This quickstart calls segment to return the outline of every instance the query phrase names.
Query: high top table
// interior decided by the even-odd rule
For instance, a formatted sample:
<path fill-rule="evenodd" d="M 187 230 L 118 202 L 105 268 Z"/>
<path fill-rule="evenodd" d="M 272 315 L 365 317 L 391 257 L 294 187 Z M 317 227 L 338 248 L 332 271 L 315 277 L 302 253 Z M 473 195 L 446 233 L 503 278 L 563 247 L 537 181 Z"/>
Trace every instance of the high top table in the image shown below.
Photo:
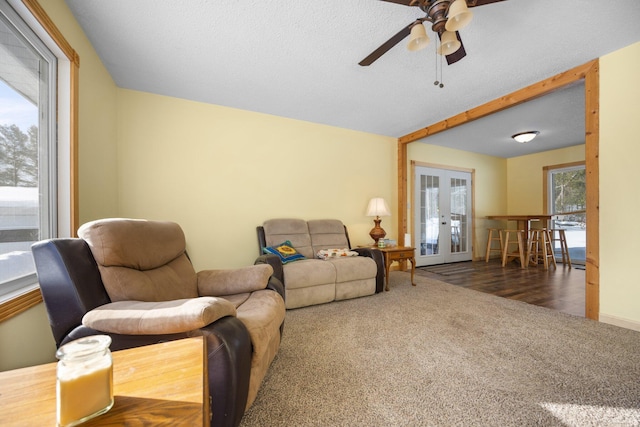
<path fill-rule="evenodd" d="M 528 240 L 530 225 L 530 221 L 545 221 L 544 224 L 545 229 L 548 225 L 548 221 L 552 219 L 552 215 L 493 215 L 485 217 L 490 220 L 494 220 L 517 221 L 517 229 L 524 230 L 525 241 Z"/>
<path fill-rule="evenodd" d="M 176 425 L 209 426 L 209 402 L 206 345 L 202 337 L 196 337 L 113 352 L 114 406 L 106 413 L 86 422 L 81 426 L 152 425 Z M 0 372 L 0 426 L 56 426 L 56 362 L 44 365 Z"/>

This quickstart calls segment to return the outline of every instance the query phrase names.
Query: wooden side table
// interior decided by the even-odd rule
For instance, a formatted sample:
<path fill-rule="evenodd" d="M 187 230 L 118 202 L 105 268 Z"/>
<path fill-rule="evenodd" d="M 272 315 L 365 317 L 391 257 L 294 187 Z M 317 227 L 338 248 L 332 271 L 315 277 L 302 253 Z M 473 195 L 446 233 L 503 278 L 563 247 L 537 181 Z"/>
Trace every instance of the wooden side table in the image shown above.
<path fill-rule="evenodd" d="M 113 352 L 114 406 L 106 413 L 87 422 L 82 426 L 125 425 L 173 425 L 210 426 L 206 345 L 202 337 L 196 337 Z M 0 426 L 52 426 L 56 424 L 56 362 L 44 365 L 13 370 L 0 373 Z"/>
<path fill-rule="evenodd" d="M 383 248 L 375 247 L 383 253 L 385 265 L 386 285 L 385 290 L 389 292 L 389 272 L 391 264 L 395 261 L 399 262 L 407 260 L 411 262 L 411 285 L 416 286 L 414 281 L 415 265 L 415 248 L 409 247 L 395 246 L 397 247 L 385 247 Z"/>

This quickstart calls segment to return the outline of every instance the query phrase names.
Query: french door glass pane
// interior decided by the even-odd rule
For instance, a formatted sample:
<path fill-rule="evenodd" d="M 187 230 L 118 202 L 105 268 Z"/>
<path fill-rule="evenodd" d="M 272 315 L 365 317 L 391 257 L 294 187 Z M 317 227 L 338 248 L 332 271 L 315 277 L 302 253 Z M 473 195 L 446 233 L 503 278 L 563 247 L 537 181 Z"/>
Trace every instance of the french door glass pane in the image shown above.
<path fill-rule="evenodd" d="M 439 253 L 439 236 L 440 232 L 439 225 L 439 203 L 440 185 L 438 176 L 422 175 L 421 178 L 420 203 L 420 216 L 420 234 L 421 238 L 419 250 L 421 255 L 434 255 Z"/>
<path fill-rule="evenodd" d="M 450 207 L 451 216 L 450 220 L 451 228 L 451 253 L 466 252 L 468 244 L 467 231 L 468 227 L 467 206 L 466 207 L 468 197 L 467 192 L 467 183 L 466 179 L 455 178 L 451 178 L 450 186 Z"/>

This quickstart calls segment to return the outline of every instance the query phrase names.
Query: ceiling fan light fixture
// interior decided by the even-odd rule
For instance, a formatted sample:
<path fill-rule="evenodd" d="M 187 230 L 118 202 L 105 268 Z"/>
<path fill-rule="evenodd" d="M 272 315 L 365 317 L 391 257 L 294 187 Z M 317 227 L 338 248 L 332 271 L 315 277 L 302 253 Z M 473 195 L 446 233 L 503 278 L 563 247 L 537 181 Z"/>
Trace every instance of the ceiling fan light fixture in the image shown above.
<path fill-rule="evenodd" d="M 409 41 L 406 48 L 410 51 L 417 51 L 425 48 L 430 42 L 429 38 L 426 33 L 426 29 L 422 23 L 418 23 L 411 28 Z"/>
<path fill-rule="evenodd" d="M 448 19 L 445 25 L 446 30 L 453 32 L 457 31 L 463 28 L 469 24 L 472 19 L 473 14 L 468 8 L 465 0 L 456 0 L 451 3 L 449 8 L 448 15 Z"/>
<path fill-rule="evenodd" d="M 527 132 L 523 132 L 512 135 L 512 138 L 516 141 L 520 143 L 525 143 L 529 142 L 535 138 L 540 132 L 538 131 L 525 131 Z"/>
<path fill-rule="evenodd" d="M 461 44 L 457 37 L 455 32 L 448 31 L 444 31 L 441 37 L 441 41 L 440 45 L 437 50 L 437 53 L 444 56 L 449 55 L 457 51 L 461 46 Z"/>

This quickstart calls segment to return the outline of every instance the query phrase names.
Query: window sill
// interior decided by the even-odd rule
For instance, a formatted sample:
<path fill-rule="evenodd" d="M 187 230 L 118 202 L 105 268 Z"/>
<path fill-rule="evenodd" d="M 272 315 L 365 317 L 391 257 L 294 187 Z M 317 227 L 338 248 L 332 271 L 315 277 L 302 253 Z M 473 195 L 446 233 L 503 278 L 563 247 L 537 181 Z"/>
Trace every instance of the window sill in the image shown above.
<path fill-rule="evenodd" d="M 28 309 L 37 305 L 43 301 L 40 289 L 37 287 L 10 299 L 7 300 L 0 303 L 0 322 L 3 322 L 27 310 Z"/>

